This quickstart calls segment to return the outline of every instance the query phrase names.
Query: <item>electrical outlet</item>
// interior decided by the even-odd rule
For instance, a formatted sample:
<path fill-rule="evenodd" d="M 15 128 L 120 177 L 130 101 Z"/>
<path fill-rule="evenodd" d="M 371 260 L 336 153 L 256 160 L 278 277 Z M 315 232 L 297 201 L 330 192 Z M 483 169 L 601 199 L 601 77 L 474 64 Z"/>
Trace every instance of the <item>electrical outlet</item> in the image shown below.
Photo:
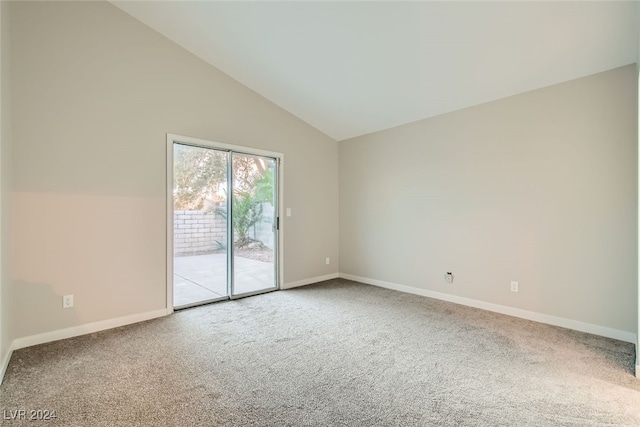
<path fill-rule="evenodd" d="M 326 257 L 326 265 L 329 265 L 330 263 L 330 257 Z"/>
<path fill-rule="evenodd" d="M 292 209 L 290 208 L 286 208 L 286 215 L 287 217 L 291 217 L 292 215 Z"/>
<path fill-rule="evenodd" d="M 74 296 L 72 295 L 67 295 L 63 296 L 63 308 L 69 308 L 73 307 L 74 303 Z"/>
<path fill-rule="evenodd" d="M 450 283 L 449 284 L 453 283 L 453 281 L 454 277 L 452 272 L 447 272 L 445 275 L 445 279 L 446 283 Z"/>
<path fill-rule="evenodd" d="M 511 288 L 511 292 L 519 292 L 519 283 L 516 281 L 511 281 L 511 285 L 510 283 Z"/>

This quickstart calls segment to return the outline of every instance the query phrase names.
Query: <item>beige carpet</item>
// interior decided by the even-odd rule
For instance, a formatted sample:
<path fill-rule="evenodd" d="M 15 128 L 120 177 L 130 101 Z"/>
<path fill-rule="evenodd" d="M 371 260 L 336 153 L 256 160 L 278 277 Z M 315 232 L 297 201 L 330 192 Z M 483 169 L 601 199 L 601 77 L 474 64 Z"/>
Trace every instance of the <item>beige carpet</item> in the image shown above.
<path fill-rule="evenodd" d="M 630 344 L 425 298 L 341 280 L 182 311 L 165 318 L 95 334 L 15 351 L 0 391 L 0 409 L 7 415 L 16 410 L 56 410 L 56 420 L 37 422 L 2 420 L 2 425 L 145 426 L 515 426 L 640 426 L 640 381 L 633 378 L 634 350 Z"/>

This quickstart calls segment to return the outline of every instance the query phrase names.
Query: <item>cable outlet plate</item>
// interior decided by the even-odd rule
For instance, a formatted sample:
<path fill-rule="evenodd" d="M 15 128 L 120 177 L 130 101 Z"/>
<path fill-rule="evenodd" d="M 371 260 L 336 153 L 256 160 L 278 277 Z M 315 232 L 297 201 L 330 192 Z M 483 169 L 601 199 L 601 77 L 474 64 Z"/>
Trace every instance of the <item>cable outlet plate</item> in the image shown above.
<path fill-rule="evenodd" d="M 511 281 L 510 286 L 511 292 L 519 292 L 519 283 L 516 281 Z"/>
<path fill-rule="evenodd" d="M 67 295 L 63 296 L 63 303 L 62 307 L 66 309 L 67 308 L 72 308 L 74 304 L 74 299 L 73 295 Z"/>

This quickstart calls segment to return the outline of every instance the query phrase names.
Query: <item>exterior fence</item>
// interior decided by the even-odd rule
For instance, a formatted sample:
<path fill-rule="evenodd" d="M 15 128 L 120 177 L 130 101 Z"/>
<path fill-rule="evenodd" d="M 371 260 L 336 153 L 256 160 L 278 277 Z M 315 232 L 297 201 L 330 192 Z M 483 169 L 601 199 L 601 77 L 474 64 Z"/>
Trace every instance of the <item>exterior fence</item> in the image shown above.
<path fill-rule="evenodd" d="M 213 212 L 206 213 L 198 210 L 187 210 L 185 211 L 174 211 L 174 256 L 186 256 L 213 253 L 219 246 L 216 241 L 226 245 L 226 231 L 227 227 L 226 220 Z"/>
<path fill-rule="evenodd" d="M 227 233 L 226 235 L 227 226 L 226 219 L 212 211 L 207 212 L 199 210 L 185 210 L 181 211 L 175 210 L 173 215 L 174 231 L 174 257 L 199 255 L 212 253 L 226 246 Z M 249 237 L 262 242 L 267 247 L 274 249 L 273 223 L 269 220 L 273 217 L 274 207 L 269 204 L 263 204 L 263 217 L 266 219 L 254 225 L 249 232 Z"/>

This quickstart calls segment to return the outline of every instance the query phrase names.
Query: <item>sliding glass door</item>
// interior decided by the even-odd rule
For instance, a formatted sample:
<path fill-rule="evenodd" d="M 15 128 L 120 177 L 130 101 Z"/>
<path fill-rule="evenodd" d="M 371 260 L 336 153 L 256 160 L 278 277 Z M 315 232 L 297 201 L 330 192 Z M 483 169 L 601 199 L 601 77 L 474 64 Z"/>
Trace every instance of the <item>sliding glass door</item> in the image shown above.
<path fill-rule="evenodd" d="M 276 176 L 276 161 L 272 158 L 231 153 L 233 196 L 231 200 L 233 240 L 231 269 L 234 273 L 231 277 L 231 296 L 239 296 L 277 288 L 277 266 L 275 254 L 277 253 Z"/>
<path fill-rule="evenodd" d="M 250 154 L 210 147 L 174 142 L 172 151 L 173 159 L 173 308 L 182 308 L 225 299 L 242 297 L 277 289 L 278 285 L 278 208 L 277 197 L 278 163 L 276 158 Z"/>

